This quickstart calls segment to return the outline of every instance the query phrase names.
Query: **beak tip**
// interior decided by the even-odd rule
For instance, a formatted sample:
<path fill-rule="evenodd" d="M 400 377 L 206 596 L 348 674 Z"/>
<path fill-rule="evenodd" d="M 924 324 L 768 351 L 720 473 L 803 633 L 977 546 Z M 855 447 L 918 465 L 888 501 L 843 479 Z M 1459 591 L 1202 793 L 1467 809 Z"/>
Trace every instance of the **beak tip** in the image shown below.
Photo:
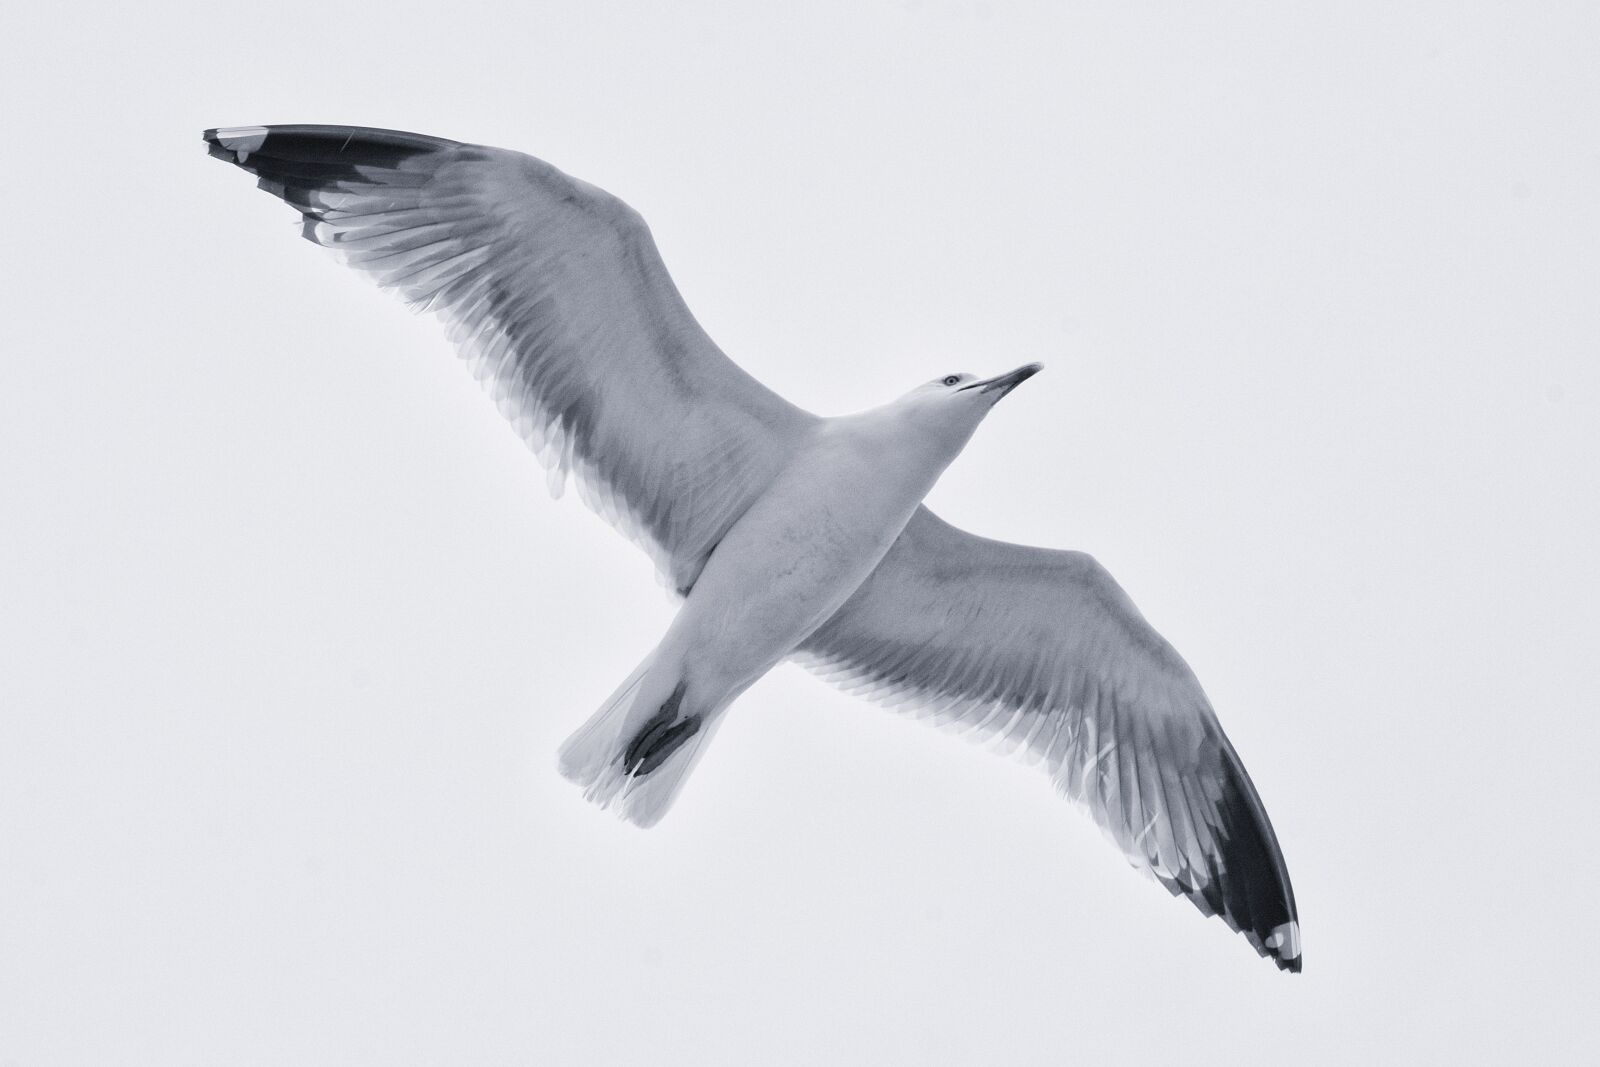
<path fill-rule="evenodd" d="M 997 400 L 1042 369 L 1043 364 L 1035 362 L 1020 367 L 1008 373 L 986 381 L 974 383 L 966 388 L 977 388 L 980 394 L 998 392 Z"/>
<path fill-rule="evenodd" d="M 1019 368 L 1007 377 L 1012 378 L 1012 387 L 1032 377 L 1042 370 L 1044 365 L 1038 362 L 1033 362 Z"/>

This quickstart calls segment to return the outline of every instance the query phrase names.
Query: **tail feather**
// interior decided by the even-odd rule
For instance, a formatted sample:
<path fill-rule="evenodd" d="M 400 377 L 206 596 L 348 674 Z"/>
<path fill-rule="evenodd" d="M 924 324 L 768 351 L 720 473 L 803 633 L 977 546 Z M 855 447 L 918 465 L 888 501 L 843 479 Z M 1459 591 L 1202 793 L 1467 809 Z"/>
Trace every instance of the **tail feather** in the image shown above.
<path fill-rule="evenodd" d="M 643 828 L 654 825 L 667 812 L 699 759 L 725 707 L 697 708 L 687 699 L 686 687 L 681 678 L 672 678 L 670 686 L 660 681 L 655 654 L 644 661 L 590 719 L 562 745 L 559 757 L 560 774 L 584 789 L 584 798 Z"/>

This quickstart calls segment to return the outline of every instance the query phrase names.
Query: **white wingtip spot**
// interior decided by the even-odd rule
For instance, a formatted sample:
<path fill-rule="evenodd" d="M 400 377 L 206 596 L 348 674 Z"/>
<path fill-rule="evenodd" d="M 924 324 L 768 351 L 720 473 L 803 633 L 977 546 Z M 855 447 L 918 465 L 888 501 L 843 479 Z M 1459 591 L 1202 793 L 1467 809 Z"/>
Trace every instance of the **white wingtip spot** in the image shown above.
<path fill-rule="evenodd" d="M 269 134 L 268 128 L 261 126 L 242 127 L 216 130 L 217 141 L 226 149 L 241 153 L 249 153 L 258 150 Z"/>
<path fill-rule="evenodd" d="M 1265 941 L 1265 945 L 1281 959 L 1290 960 L 1298 958 L 1301 953 L 1300 935 L 1297 922 L 1291 921 L 1276 926 Z"/>

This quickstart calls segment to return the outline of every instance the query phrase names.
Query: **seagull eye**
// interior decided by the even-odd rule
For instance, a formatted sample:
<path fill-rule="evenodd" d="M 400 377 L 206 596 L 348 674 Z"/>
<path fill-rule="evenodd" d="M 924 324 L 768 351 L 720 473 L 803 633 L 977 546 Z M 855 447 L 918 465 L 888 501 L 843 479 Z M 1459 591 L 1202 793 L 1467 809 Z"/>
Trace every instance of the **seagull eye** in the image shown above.
<path fill-rule="evenodd" d="M 960 379 L 959 375 L 948 375 L 942 379 L 942 384 L 946 386 L 953 386 L 959 383 Z"/>

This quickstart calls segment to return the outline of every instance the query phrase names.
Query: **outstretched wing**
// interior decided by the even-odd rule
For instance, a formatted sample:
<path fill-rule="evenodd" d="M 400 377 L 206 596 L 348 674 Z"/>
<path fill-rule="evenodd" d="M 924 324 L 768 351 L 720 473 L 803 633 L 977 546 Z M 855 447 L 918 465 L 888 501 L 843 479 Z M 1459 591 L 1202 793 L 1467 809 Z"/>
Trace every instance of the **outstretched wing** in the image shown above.
<path fill-rule="evenodd" d="M 1083 806 L 1131 861 L 1206 913 L 1218 915 L 1281 968 L 1300 971 L 1300 940 L 1293 894 L 1285 864 L 1261 801 L 1193 674 L 1172 648 L 1148 625 L 1106 571 L 1086 554 L 1027 547 L 976 537 L 943 522 L 922 507 L 872 575 L 831 619 L 806 640 L 798 659 L 846 689 L 892 704 L 1043 763 L 1060 791 Z"/>
<path fill-rule="evenodd" d="M 303 234 L 420 309 L 435 312 L 509 420 L 547 466 L 553 493 L 573 474 L 587 503 L 650 552 L 663 576 L 680 592 L 691 587 L 711 550 L 786 461 L 815 418 L 778 397 L 730 361 L 700 329 L 677 292 L 639 215 L 621 201 L 528 155 L 414 134 L 354 127 L 294 125 L 207 130 L 210 153 L 259 176 L 259 185 L 303 213 Z"/>

